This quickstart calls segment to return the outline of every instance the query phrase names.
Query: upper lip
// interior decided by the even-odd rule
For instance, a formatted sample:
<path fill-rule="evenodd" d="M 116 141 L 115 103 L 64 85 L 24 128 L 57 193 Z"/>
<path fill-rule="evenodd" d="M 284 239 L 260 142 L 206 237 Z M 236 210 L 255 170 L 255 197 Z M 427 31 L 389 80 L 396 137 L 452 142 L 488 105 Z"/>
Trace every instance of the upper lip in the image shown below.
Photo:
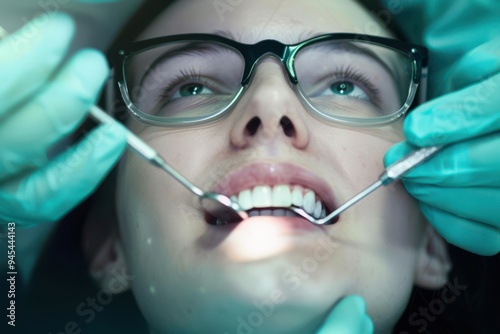
<path fill-rule="evenodd" d="M 272 186 L 281 184 L 298 185 L 313 191 L 318 195 L 327 208 L 327 212 L 336 208 L 336 203 L 332 189 L 328 186 L 327 182 L 317 175 L 309 170 L 290 163 L 253 163 L 248 165 L 242 166 L 232 171 L 215 186 L 215 192 L 228 196 L 237 195 L 242 191 L 260 185 L 265 185 Z"/>

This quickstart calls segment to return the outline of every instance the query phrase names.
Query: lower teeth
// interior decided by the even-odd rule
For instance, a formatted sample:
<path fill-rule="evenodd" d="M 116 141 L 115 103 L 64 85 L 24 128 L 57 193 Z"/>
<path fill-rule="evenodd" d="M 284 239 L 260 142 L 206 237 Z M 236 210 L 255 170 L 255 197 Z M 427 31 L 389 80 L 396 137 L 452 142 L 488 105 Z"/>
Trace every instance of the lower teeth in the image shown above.
<path fill-rule="evenodd" d="M 299 217 L 299 215 L 290 210 L 284 209 L 270 209 L 258 210 L 254 209 L 249 211 L 249 217 L 261 216 L 282 217 L 288 216 L 291 217 Z M 215 219 L 215 226 L 221 226 L 229 224 L 223 220 L 219 218 Z"/>
<path fill-rule="evenodd" d="M 260 210 L 254 209 L 249 211 L 249 215 L 250 217 L 257 216 L 272 216 L 279 217 L 290 216 L 294 217 L 299 216 L 290 210 L 284 209 L 268 209 Z"/>

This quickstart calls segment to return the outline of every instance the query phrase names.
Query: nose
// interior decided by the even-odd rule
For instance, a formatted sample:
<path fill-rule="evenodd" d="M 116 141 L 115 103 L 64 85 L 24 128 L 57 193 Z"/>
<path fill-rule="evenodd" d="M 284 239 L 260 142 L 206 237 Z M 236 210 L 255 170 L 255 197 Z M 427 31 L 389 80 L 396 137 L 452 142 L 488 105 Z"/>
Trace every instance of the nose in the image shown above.
<path fill-rule="evenodd" d="M 231 131 L 230 139 L 232 144 L 238 148 L 244 148 L 261 144 L 269 144 L 279 141 L 283 141 L 298 149 L 304 149 L 309 143 L 309 131 L 305 122 L 306 114 L 301 103 L 294 92 L 287 78 L 282 66 L 277 60 L 269 59 L 260 63 L 247 90 L 232 113 L 234 121 Z"/>

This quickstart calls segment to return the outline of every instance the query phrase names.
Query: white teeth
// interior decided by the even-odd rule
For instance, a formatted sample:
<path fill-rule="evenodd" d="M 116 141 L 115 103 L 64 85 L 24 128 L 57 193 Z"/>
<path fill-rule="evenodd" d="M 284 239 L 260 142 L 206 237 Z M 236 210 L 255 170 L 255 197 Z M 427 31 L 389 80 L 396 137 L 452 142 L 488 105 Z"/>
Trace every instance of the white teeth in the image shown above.
<path fill-rule="evenodd" d="M 271 187 L 267 186 L 258 186 L 253 189 L 252 194 L 252 199 L 253 207 L 259 208 L 270 207 L 272 206 L 272 194 Z"/>
<path fill-rule="evenodd" d="M 260 213 L 260 215 L 265 216 L 271 216 L 273 214 L 273 210 L 269 209 L 264 209 L 266 210 L 261 210 Z"/>
<path fill-rule="evenodd" d="M 296 215 L 288 210 L 280 209 L 273 210 L 272 207 L 280 208 L 284 208 L 292 206 L 302 208 L 308 213 L 312 215 L 316 218 L 320 218 L 326 216 L 325 209 L 319 199 L 316 199 L 315 193 L 300 186 L 292 186 L 283 184 L 272 187 L 265 185 L 261 185 L 257 186 L 252 189 L 247 189 L 242 191 L 236 196 L 231 196 L 232 200 L 238 203 L 243 210 L 250 211 L 250 216 L 261 215 L 292 216 Z M 255 210 L 259 208 L 264 208 L 264 210 Z"/>
<path fill-rule="evenodd" d="M 253 210 L 249 212 L 249 216 L 251 217 L 255 216 L 259 216 L 260 215 L 260 211 L 256 210 Z"/>
<path fill-rule="evenodd" d="M 272 203 L 273 207 L 287 207 L 291 206 L 292 202 L 292 198 L 290 190 L 290 187 L 285 185 L 278 185 L 273 188 L 272 193 Z"/>
<path fill-rule="evenodd" d="M 250 217 L 261 216 L 275 216 L 279 217 L 288 216 L 297 217 L 298 215 L 293 212 L 289 210 L 283 209 L 273 209 L 267 208 L 262 210 L 254 209 L 249 211 L 249 215 Z M 215 225 L 219 226 L 223 225 L 227 225 L 227 223 L 221 219 L 217 218 L 215 221 Z M 232 195 L 231 200 L 235 200 Z"/>
<path fill-rule="evenodd" d="M 238 196 L 238 202 L 242 210 L 246 210 L 245 211 L 250 209 L 253 207 L 252 198 L 252 194 L 251 190 L 245 190 L 241 192 L 240 192 Z"/>
<path fill-rule="evenodd" d="M 273 216 L 285 216 L 287 211 L 289 210 L 281 209 L 276 209 L 274 210 L 273 211 Z"/>
<path fill-rule="evenodd" d="M 254 209 L 249 211 L 249 215 L 250 217 L 259 216 L 278 216 L 276 217 L 290 216 L 297 217 L 298 215 L 291 211 L 283 209 L 266 209 L 262 210 Z M 217 224 L 219 224 L 220 219 L 217 219 Z M 225 225 L 225 223 L 221 223 L 220 225 Z"/>
<path fill-rule="evenodd" d="M 322 206 L 320 202 L 318 201 L 316 201 L 316 202 L 313 214 L 315 218 L 320 218 L 321 213 L 322 209 Z"/>
<path fill-rule="evenodd" d="M 310 214 L 312 214 L 314 210 L 315 206 L 315 196 L 313 192 L 312 191 L 308 191 L 304 197 L 303 200 L 303 207 L 306 212 Z"/>
<path fill-rule="evenodd" d="M 298 186 L 295 186 L 292 193 L 292 204 L 297 207 L 302 207 L 303 203 L 303 197 L 302 192 L 303 194 L 302 188 Z"/>

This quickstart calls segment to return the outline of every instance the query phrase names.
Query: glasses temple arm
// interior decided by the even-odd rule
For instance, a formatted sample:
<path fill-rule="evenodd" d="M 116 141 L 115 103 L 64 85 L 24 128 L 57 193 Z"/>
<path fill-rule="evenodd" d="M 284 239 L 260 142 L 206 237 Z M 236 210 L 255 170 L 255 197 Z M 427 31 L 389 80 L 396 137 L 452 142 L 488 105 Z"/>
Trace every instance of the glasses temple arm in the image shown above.
<path fill-rule="evenodd" d="M 427 98 L 428 80 L 428 67 L 426 66 L 422 68 L 421 73 L 421 77 L 419 85 L 418 103 L 419 105 L 425 102 L 426 102 Z"/>

